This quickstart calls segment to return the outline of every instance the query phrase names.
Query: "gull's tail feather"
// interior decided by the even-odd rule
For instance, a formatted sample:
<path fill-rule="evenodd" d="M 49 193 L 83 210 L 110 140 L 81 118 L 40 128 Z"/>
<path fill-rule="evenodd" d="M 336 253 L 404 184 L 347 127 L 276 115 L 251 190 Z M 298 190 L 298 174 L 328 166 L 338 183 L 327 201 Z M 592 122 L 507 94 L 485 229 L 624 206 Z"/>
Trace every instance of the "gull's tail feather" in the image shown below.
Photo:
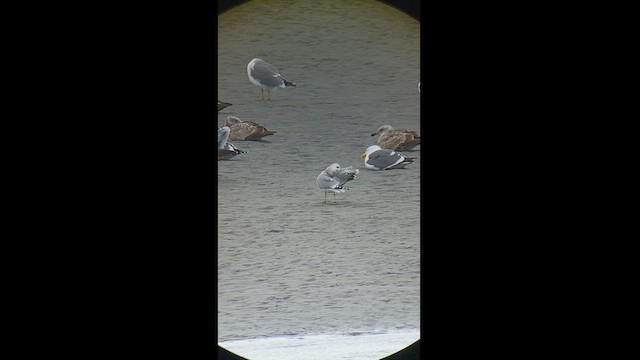
<path fill-rule="evenodd" d="M 295 87 L 298 85 L 295 83 L 289 82 L 289 81 L 281 77 L 284 82 L 285 86 L 290 86 Z"/>

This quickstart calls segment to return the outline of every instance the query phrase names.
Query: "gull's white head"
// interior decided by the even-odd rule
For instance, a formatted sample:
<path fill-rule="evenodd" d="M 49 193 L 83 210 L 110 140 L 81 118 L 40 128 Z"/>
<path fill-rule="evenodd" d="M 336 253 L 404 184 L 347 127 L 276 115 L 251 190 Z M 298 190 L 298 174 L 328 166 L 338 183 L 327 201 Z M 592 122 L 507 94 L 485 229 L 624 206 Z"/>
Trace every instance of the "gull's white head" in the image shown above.
<path fill-rule="evenodd" d="M 325 170 L 325 171 L 328 175 L 333 176 L 338 173 L 340 169 L 340 165 L 337 163 L 332 163 L 332 164 L 328 166 Z"/>
<path fill-rule="evenodd" d="M 234 116 L 227 116 L 227 118 L 225 120 L 225 124 L 230 127 L 231 126 L 238 123 L 240 123 L 243 121 L 238 118 Z"/>
<path fill-rule="evenodd" d="M 376 132 L 372 133 L 371 136 L 380 135 L 385 133 L 394 131 L 393 127 L 392 127 L 389 125 L 383 125 L 378 128 Z"/>
<path fill-rule="evenodd" d="M 373 152 L 381 149 L 381 147 L 377 145 L 370 145 L 365 151 L 365 153 L 361 154 L 361 158 L 365 158 L 370 154 Z"/>

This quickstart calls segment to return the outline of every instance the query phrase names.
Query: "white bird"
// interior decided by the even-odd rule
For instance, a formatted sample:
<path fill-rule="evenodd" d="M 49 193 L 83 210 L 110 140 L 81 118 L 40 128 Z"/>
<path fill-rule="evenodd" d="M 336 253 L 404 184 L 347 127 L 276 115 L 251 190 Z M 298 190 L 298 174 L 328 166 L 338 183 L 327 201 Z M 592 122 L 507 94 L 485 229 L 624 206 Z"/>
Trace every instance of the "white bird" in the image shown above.
<path fill-rule="evenodd" d="M 412 163 L 415 158 L 410 158 L 399 152 L 393 151 L 395 150 L 383 149 L 377 145 L 372 145 L 366 149 L 365 153 L 361 154 L 361 158 L 365 159 L 364 162 L 366 167 L 375 170 L 385 170 L 390 169 L 403 168 L 409 164 Z"/>
<path fill-rule="evenodd" d="M 395 131 L 391 125 L 383 125 L 378 128 L 371 136 L 379 135 L 377 143 L 381 148 L 399 151 L 403 151 L 411 149 L 421 143 L 421 139 L 417 132 L 412 130 L 399 131 Z"/>
<path fill-rule="evenodd" d="M 218 126 L 217 140 L 218 156 L 218 160 L 226 160 L 230 159 L 235 156 L 242 153 L 247 153 L 244 151 L 239 149 L 232 144 L 227 142 L 229 135 L 230 131 L 229 127 L 225 126 L 221 128 Z"/>
<path fill-rule="evenodd" d="M 357 174 L 359 173 L 359 169 L 354 169 L 350 166 L 346 168 L 341 169 L 339 163 L 333 163 L 318 175 L 316 182 L 318 189 L 325 192 L 325 196 L 324 203 L 326 203 L 326 198 L 327 192 L 334 192 L 334 202 L 337 202 L 335 196 L 336 193 L 343 193 L 348 189 L 344 187 L 345 183 L 356 178 Z"/>
<path fill-rule="evenodd" d="M 249 79 L 253 84 L 261 88 L 261 96 L 264 101 L 264 90 L 267 90 L 268 98 L 270 101 L 270 90 L 274 90 L 278 88 L 284 88 L 287 86 L 297 86 L 297 84 L 287 81 L 279 72 L 275 67 L 258 58 L 255 58 L 249 62 L 247 66 L 247 71 Z"/>

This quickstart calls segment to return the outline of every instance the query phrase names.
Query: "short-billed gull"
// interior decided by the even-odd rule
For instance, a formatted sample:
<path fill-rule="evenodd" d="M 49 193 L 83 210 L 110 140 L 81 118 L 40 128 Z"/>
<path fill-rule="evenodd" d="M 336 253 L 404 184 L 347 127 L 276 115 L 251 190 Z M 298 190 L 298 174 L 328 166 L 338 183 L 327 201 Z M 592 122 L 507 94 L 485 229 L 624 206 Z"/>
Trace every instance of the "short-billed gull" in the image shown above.
<path fill-rule="evenodd" d="M 354 169 L 350 166 L 346 168 L 341 169 L 339 163 L 333 163 L 318 175 L 316 182 L 318 189 L 325 192 L 325 196 L 324 203 L 326 203 L 326 196 L 327 192 L 334 192 L 334 202 L 336 202 L 335 193 L 344 193 L 347 188 L 343 187 L 345 183 L 356 178 L 357 174 L 359 173 L 359 169 Z"/>

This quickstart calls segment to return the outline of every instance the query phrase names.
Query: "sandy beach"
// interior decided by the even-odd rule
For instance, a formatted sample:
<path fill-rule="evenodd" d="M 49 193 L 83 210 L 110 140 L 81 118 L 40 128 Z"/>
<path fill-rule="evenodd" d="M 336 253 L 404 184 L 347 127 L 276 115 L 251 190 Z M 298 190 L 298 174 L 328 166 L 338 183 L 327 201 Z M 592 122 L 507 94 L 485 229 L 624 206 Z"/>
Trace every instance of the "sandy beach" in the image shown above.
<path fill-rule="evenodd" d="M 420 130 L 420 93 L 416 90 L 420 76 L 420 52 L 419 23 L 395 9 L 374 1 L 255 1 L 246 3 L 219 16 L 218 43 L 218 99 L 234 104 L 217 113 L 217 126 L 223 126 L 227 115 L 261 123 L 278 134 L 266 137 L 264 141 L 235 141 L 235 145 L 246 152 L 230 160 L 217 162 L 218 174 L 218 336 L 220 340 L 269 336 L 418 329 L 420 325 L 420 168 L 425 162 L 425 144 L 404 153 L 417 159 L 405 169 L 378 171 L 366 169 L 360 156 L 377 139 L 370 135 L 381 125 L 388 124 L 397 129 Z M 287 80 L 298 83 L 297 87 L 271 91 L 271 101 L 260 100 L 260 89 L 248 81 L 246 66 L 256 56 L 276 66 Z M 350 190 L 324 205 L 324 194 L 316 188 L 315 179 L 332 162 L 361 169 L 358 177 L 346 185 Z"/>

